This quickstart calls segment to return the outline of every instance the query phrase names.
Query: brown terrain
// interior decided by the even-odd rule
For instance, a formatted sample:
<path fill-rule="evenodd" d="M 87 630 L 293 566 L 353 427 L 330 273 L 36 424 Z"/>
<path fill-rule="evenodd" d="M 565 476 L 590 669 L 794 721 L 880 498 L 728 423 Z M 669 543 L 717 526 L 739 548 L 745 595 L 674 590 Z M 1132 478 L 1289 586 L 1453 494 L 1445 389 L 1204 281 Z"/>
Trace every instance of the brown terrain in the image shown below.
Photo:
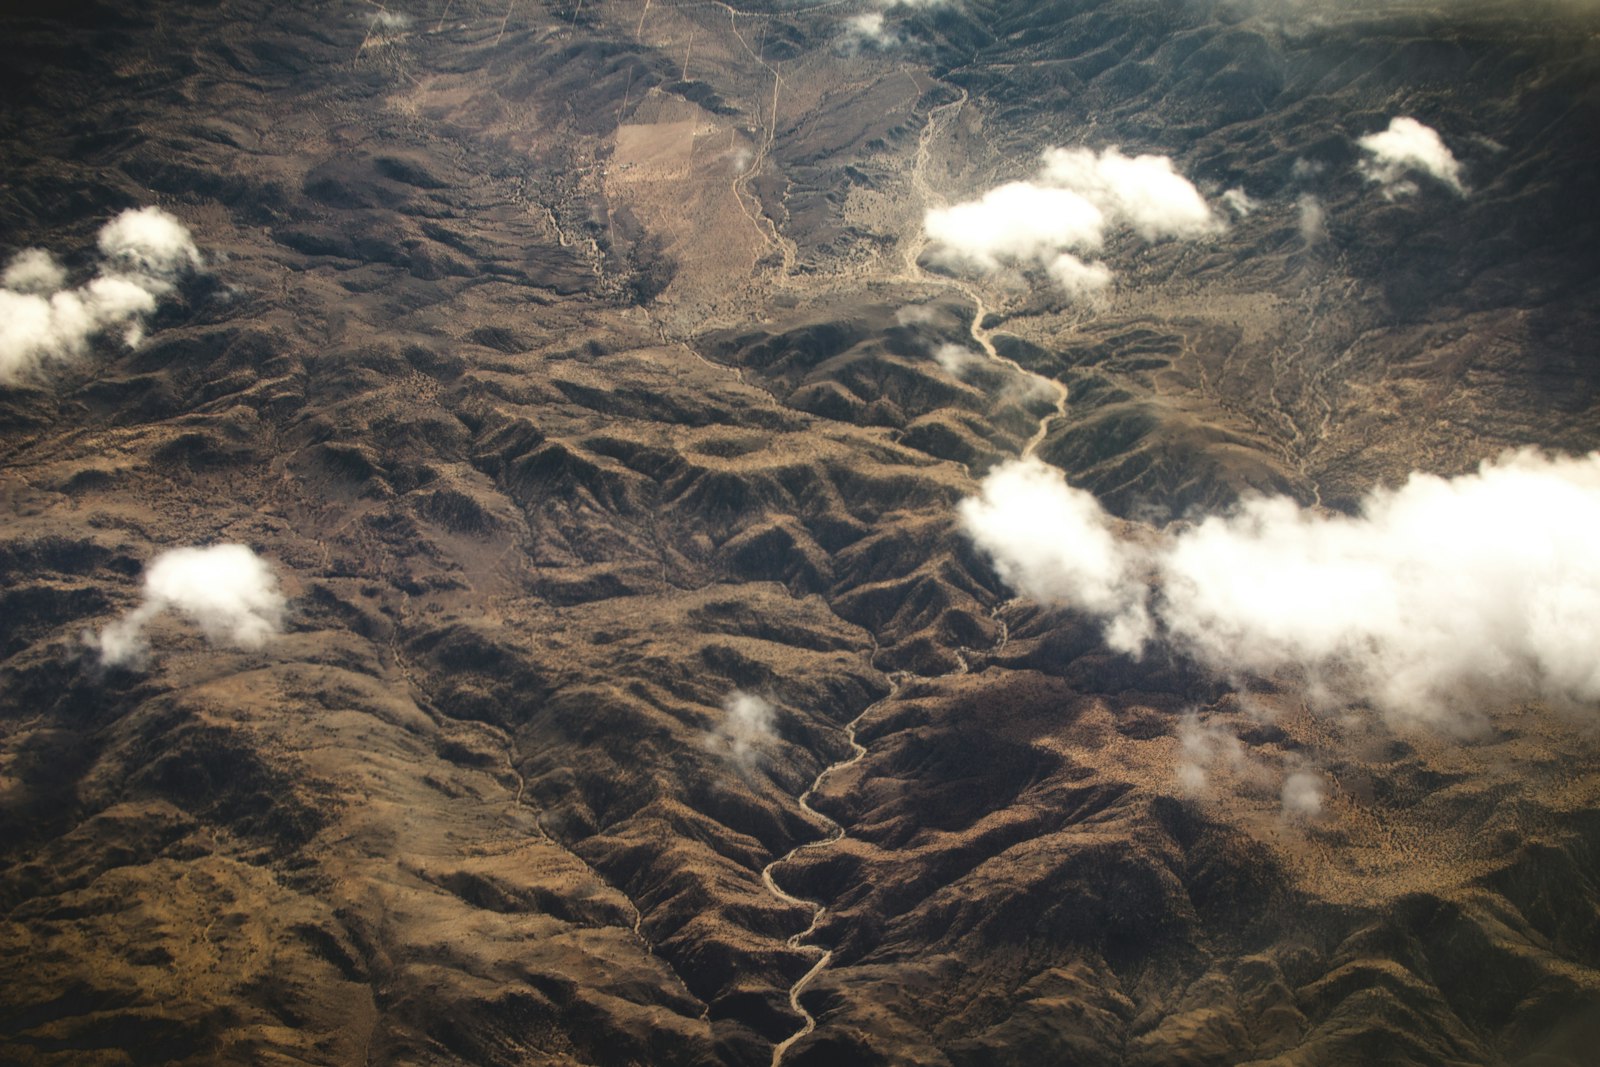
<path fill-rule="evenodd" d="M 1116 655 L 1089 619 L 1014 596 L 956 525 L 956 506 L 1001 459 L 1036 453 L 1125 519 L 1161 525 L 1266 490 L 1337 512 L 1416 468 L 1451 476 L 1512 445 L 1581 452 L 1600 446 L 1600 21 L 1589 4 L 1294 5 L 1288 1 L 952 2 L 913 6 L 648 1 L 154 4 L 27 0 L 0 21 L 0 253 L 45 246 L 86 274 L 99 227 L 122 208 L 159 204 L 187 226 L 207 263 L 162 304 L 137 348 L 105 336 L 85 358 L 0 390 L 0 1061 L 21 1064 L 1242 1064 L 1585 1064 L 1600 1041 L 1600 752 L 1593 710 L 1508 701 L 1467 737 L 1312 711 L 1298 677 L 1220 679 L 1174 654 Z M 1032 172 L 1043 148 L 1079 144 L 1168 154 L 1210 199 L 1241 186 L 1259 206 L 1206 241 L 1109 242 L 1116 288 L 1084 305 L 1018 275 L 952 274 L 927 254 L 922 214 Z M 155 622 L 145 662 L 108 668 L 83 640 L 138 602 L 142 569 L 164 548 L 246 543 L 272 564 L 291 606 L 285 632 L 257 650 L 215 646 L 178 616 Z M 1356 140 L 1401 113 L 1426 118 L 1456 150 L 1471 190 L 1386 199 L 1356 171 Z M 1240 740 L 1202 797 L 1179 787 L 1184 722 Z M 1316 817 L 1285 816 L 1279 788 L 1299 766 L 1319 767 L 1328 795 Z M 725 706 L 737 691 L 770 703 L 771 728 L 735 738 Z M 874 9 L 901 35 L 883 46 L 851 41 L 844 19 Z M 1326 237 L 1306 237 L 1298 204 L 1309 192 L 1325 207 Z M 969 351 L 959 376 L 932 358 L 942 343 Z"/>

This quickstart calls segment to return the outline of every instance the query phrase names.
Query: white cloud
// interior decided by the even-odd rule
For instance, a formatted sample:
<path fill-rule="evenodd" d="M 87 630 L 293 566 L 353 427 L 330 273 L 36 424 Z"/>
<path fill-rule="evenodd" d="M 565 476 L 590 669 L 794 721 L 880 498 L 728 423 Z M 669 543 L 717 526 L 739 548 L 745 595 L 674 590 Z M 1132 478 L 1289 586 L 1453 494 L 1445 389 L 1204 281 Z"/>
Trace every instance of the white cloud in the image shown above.
<path fill-rule="evenodd" d="M 99 231 L 98 245 L 107 262 L 102 273 L 119 273 L 143 279 L 152 278 L 169 282 L 178 274 L 186 270 L 198 269 L 202 264 L 201 256 L 188 231 L 177 219 L 160 208 L 152 206 L 124 211 Z"/>
<path fill-rule="evenodd" d="M 962 502 L 959 521 L 1009 585 L 1028 596 L 1100 617 L 1111 648 L 1136 654 L 1154 637 L 1219 674 L 1238 676 L 1297 671 L 1336 701 L 1369 703 L 1392 719 L 1469 729 L 1490 705 L 1531 698 L 1585 704 L 1600 703 L 1600 554 L 1593 549 L 1593 531 L 1600 528 L 1600 454 L 1553 458 L 1525 450 L 1483 463 L 1477 472 L 1451 479 L 1416 473 L 1400 488 L 1373 490 L 1355 517 L 1309 511 L 1283 497 L 1246 499 L 1234 512 L 1165 534 L 1148 547 L 1117 539 L 1099 502 L 1035 459 L 1004 465 L 984 479 L 979 497 Z"/>
<path fill-rule="evenodd" d="M 1088 149 L 1050 149 L 1045 153 L 1041 180 L 1050 185 L 1070 189 L 1094 203 L 1109 216 L 1125 223 L 1146 240 L 1153 241 L 1163 237 L 1195 238 L 1218 231 L 1222 226 L 1193 184 L 1177 173 L 1169 157 L 1151 155 L 1125 156 L 1113 145 L 1097 155 Z"/>
<path fill-rule="evenodd" d="M 1193 184 L 1177 173 L 1170 159 L 1153 155 L 1126 156 L 1113 146 L 1098 154 L 1085 148 L 1047 150 L 1036 179 L 1006 183 L 973 200 L 926 212 L 923 228 L 934 245 L 935 260 L 991 272 L 1009 263 L 1043 268 L 1068 296 L 1082 299 L 1108 287 L 1113 275 L 1105 264 L 1086 262 L 1080 254 L 1100 250 L 1110 227 L 1122 224 L 1149 242 L 1168 237 L 1193 239 L 1221 231 L 1222 225 Z"/>
<path fill-rule="evenodd" d="M 1052 402 L 1058 395 L 1056 382 L 1042 375 L 1006 368 L 1007 374 L 998 394 L 998 398 L 1002 404 L 1030 405 L 1041 402 Z"/>
<path fill-rule="evenodd" d="M 12 383 L 30 376 L 53 363 L 67 363 L 83 355 L 96 335 L 119 329 L 126 344 L 137 344 L 142 337 L 144 319 L 155 310 L 158 298 L 171 291 L 180 274 L 201 267 L 201 257 L 187 230 L 174 218 L 157 207 L 126 210 L 100 229 L 98 244 L 103 257 L 96 277 L 74 289 L 65 289 L 66 275 L 49 251 L 27 248 L 13 257 L 3 276 L 4 288 L 0 290 L 0 383 Z"/>
<path fill-rule="evenodd" d="M 1463 196 L 1466 191 L 1461 178 L 1461 166 L 1435 130 L 1409 117 L 1395 117 L 1386 130 L 1361 137 L 1357 145 L 1371 157 L 1362 161 L 1361 170 L 1370 180 L 1382 184 L 1391 196 L 1416 190 L 1413 182 L 1406 191 L 1405 174 L 1418 172 L 1429 175 Z"/>
<path fill-rule="evenodd" d="M 877 12 L 869 12 L 850 17 L 846 21 L 849 28 L 854 32 L 864 36 L 878 37 L 882 35 L 884 22 L 884 15 Z"/>
<path fill-rule="evenodd" d="M 1222 196 L 1222 202 L 1240 217 L 1246 217 L 1253 213 L 1258 207 L 1258 203 L 1241 188 L 1235 187 L 1225 191 Z"/>
<path fill-rule="evenodd" d="M 897 324 L 903 326 L 921 326 L 936 323 L 945 317 L 935 306 L 924 304 L 902 306 L 896 311 L 895 318 Z"/>
<path fill-rule="evenodd" d="M 1013 182 L 994 188 L 978 199 L 928 211 L 924 225 L 927 235 L 945 249 L 948 259 L 963 260 L 988 271 L 997 268 L 1002 260 L 1047 262 L 1063 249 L 1097 250 L 1103 242 L 1106 219 L 1101 210 L 1077 192 L 1025 182 Z"/>
<path fill-rule="evenodd" d="M 980 496 L 962 501 L 958 517 L 964 531 L 992 558 L 999 574 L 1013 588 L 1046 603 L 1065 604 L 1109 620 L 1107 639 L 1118 650 L 1135 653 L 1152 634 L 1136 560 L 1114 535 L 1107 515 L 1091 493 L 1067 485 L 1058 471 L 1032 458 L 1001 465 L 982 480 Z"/>
<path fill-rule="evenodd" d="M 1209 774 L 1204 764 L 1194 759 L 1184 758 L 1177 765 L 1175 772 L 1175 780 L 1181 792 L 1187 796 L 1196 797 L 1204 795 L 1208 791 L 1210 780 Z"/>
<path fill-rule="evenodd" d="M 984 362 L 983 358 L 969 348 L 953 343 L 943 343 L 934 351 L 933 357 L 943 371 L 953 377 L 962 378 L 972 368 Z"/>
<path fill-rule="evenodd" d="M 1070 253 L 1061 253 L 1047 266 L 1047 272 L 1068 297 L 1080 300 L 1101 292 L 1109 286 L 1112 280 L 1112 272 L 1102 262 L 1088 263 Z"/>
<path fill-rule="evenodd" d="M 1291 179 L 1303 182 L 1312 180 L 1322 175 L 1326 170 L 1326 164 L 1320 161 L 1298 158 L 1291 167 Z"/>
<path fill-rule="evenodd" d="M 864 47 L 884 49 L 892 47 L 900 43 L 902 39 L 898 31 L 891 31 L 885 27 L 885 15 L 880 12 L 868 12 L 845 18 L 845 36 L 846 48 L 851 51 Z"/>
<path fill-rule="evenodd" d="M 1590 535 L 1600 525 L 1600 455 L 1552 460 L 1525 451 L 1482 466 L 1478 472 L 1451 480 L 1417 473 L 1398 489 L 1373 491 L 1356 517 L 1314 515 L 1281 498 L 1249 500 L 1232 516 L 1211 518 L 1173 541 L 1160 560 L 1164 601 L 1159 610 L 1170 638 L 1204 663 L 1262 674 L 1293 665 L 1316 672 L 1350 671 L 1346 687 L 1393 715 L 1442 721 L 1475 710 L 1479 700 L 1531 695 L 1588 702 L 1600 697 L 1600 560 Z"/>
<path fill-rule="evenodd" d="M 411 18 L 403 13 L 380 8 L 373 17 L 373 26 L 378 29 L 389 32 L 401 32 L 407 30 L 411 25 Z"/>
<path fill-rule="evenodd" d="M 1314 817 L 1322 812 L 1324 797 L 1324 787 L 1321 777 L 1312 772 L 1300 770 L 1292 772 L 1286 776 L 1280 794 L 1281 810 L 1285 816 Z"/>
<path fill-rule="evenodd" d="M 1181 718 L 1177 730 L 1180 752 L 1175 774 L 1180 791 L 1189 796 L 1198 798 L 1209 792 L 1212 767 L 1220 763 L 1235 771 L 1246 763 L 1247 758 L 1243 746 L 1234 734 L 1221 725 L 1201 722 L 1195 713 L 1189 712 Z"/>
<path fill-rule="evenodd" d="M 1320 200 L 1315 195 L 1307 193 L 1297 198 L 1298 228 L 1302 238 L 1307 245 L 1319 244 L 1327 239 L 1326 220 L 1326 212 Z"/>
<path fill-rule="evenodd" d="M 769 701 L 757 695 L 735 689 L 723 702 L 723 719 L 708 737 L 708 743 L 713 750 L 722 752 L 742 768 L 748 770 L 753 768 L 758 757 L 760 747 L 775 737 L 775 709 Z"/>
<path fill-rule="evenodd" d="M 146 651 L 144 632 L 150 622 L 165 611 L 175 610 L 200 628 L 210 642 L 250 649 L 258 648 L 282 629 L 286 603 L 272 568 L 246 545 L 223 544 L 202 548 L 179 548 L 160 553 L 145 570 L 142 603 L 91 640 L 106 664 L 117 665 L 137 661 Z"/>
<path fill-rule="evenodd" d="M 1001 375 L 998 391 L 994 394 L 1002 404 L 1026 405 L 1049 399 L 1057 395 L 1054 384 L 1043 377 L 991 360 L 984 354 L 959 344 L 943 343 L 933 350 L 932 358 L 946 374 L 961 380 L 969 380 L 976 370 L 987 368 Z M 985 385 L 994 385 L 993 377 L 985 381 Z"/>
<path fill-rule="evenodd" d="M 50 295 L 65 287 L 67 275 L 65 270 L 48 250 L 37 248 L 27 248 L 14 255 L 0 278 L 0 285 L 15 293 Z"/>
<path fill-rule="evenodd" d="M 885 12 L 899 8 L 922 9 L 942 6 L 954 0 L 872 0 L 872 6 L 878 9 L 848 17 L 844 20 L 845 32 L 844 49 L 851 54 L 863 48 L 889 49 L 904 44 L 907 38 L 902 30 L 888 28 Z"/>
<path fill-rule="evenodd" d="M 0 382 L 14 382 L 50 362 L 66 362 L 84 354 L 92 337 L 109 328 L 123 326 L 125 339 L 136 339 L 140 317 L 155 310 L 156 298 L 150 292 L 126 278 L 101 276 L 76 290 L 63 290 L 50 296 L 0 290 Z"/>

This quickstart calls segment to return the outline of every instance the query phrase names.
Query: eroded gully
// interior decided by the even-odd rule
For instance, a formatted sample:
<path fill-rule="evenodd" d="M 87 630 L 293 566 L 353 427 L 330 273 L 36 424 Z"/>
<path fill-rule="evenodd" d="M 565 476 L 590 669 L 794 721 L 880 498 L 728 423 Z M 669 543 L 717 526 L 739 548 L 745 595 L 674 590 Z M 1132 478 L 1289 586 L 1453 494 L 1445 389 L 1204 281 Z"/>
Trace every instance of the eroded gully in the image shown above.
<path fill-rule="evenodd" d="M 813 908 L 809 925 L 786 941 L 791 949 L 817 951 L 817 961 L 789 988 L 789 1006 L 803 1020 L 801 1028 L 773 1047 L 771 1067 L 779 1067 L 790 1048 L 815 1031 L 818 1022 L 802 1003 L 803 993 L 832 962 L 835 950 L 807 943 L 829 913 L 825 903 L 792 895 L 777 883 L 773 872 L 803 852 L 831 847 L 847 836 L 841 824 L 813 807 L 810 802 L 829 777 L 860 762 L 869 750 L 856 739 L 859 726 L 880 707 L 896 698 L 905 680 L 916 677 L 900 671 L 889 675 L 890 693 L 869 705 L 842 728 L 850 747 L 850 755 L 823 768 L 798 801 L 800 809 L 814 822 L 826 828 L 823 837 L 800 845 L 774 860 L 762 869 L 762 881 L 769 892 L 784 902 Z M 982 296 L 972 285 L 953 277 L 927 274 L 918 263 L 927 240 L 907 243 L 906 266 L 919 280 L 932 280 L 963 293 L 975 308 L 968 334 L 988 360 L 1050 390 L 1055 399 L 1051 410 L 1040 419 L 1037 429 L 1020 450 L 1021 459 L 1034 456 L 1055 420 L 1065 414 L 1068 396 L 1065 384 L 1027 370 L 997 350 L 984 323 L 988 311 Z M 947 114 L 952 119 L 966 103 L 965 91 L 960 100 L 932 109 L 921 135 L 909 182 L 925 208 L 936 199 L 926 184 L 925 171 L 931 143 Z M 1010 635 L 1001 615 L 1004 602 L 992 614 L 1000 626 L 993 652 L 1002 651 Z M 967 674 L 968 663 L 964 648 L 958 656 L 960 666 L 953 674 Z M 870 662 L 876 662 L 878 647 L 875 637 Z"/>

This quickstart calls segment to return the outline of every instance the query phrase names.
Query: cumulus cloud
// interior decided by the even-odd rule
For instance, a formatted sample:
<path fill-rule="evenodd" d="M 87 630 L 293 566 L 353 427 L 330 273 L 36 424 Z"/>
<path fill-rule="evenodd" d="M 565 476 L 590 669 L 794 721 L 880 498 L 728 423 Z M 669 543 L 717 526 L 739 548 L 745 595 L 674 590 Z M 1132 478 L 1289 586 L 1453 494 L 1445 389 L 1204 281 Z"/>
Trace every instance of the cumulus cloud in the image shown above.
<path fill-rule="evenodd" d="M 1067 485 L 1060 473 L 1032 459 L 1001 466 L 984 479 L 980 495 L 961 504 L 960 523 L 1013 589 L 1047 603 L 1067 605 L 1103 619 L 1109 647 L 1136 655 L 1155 639 L 1220 674 L 1238 677 L 1296 671 L 1338 703 L 1368 703 L 1394 720 L 1469 729 L 1491 704 L 1530 698 L 1585 705 L 1600 701 L 1600 553 L 1593 551 L 1592 532 L 1600 527 L 1600 454 L 1556 458 L 1525 450 L 1483 463 L 1476 472 L 1451 479 L 1418 473 L 1397 489 L 1374 489 L 1353 517 L 1310 511 L 1283 497 L 1248 499 L 1232 512 L 1166 533 L 1147 546 L 1116 538 L 1111 520 L 1091 495 Z"/>
<path fill-rule="evenodd" d="M 1298 227 L 1301 237 L 1307 245 L 1319 244 L 1327 239 L 1326 220 L 1326 211 L 1318 197 L 1311 194 L 1303 194 L 1297 199 Z"/>
<path fill-rule="evenodd" d="M 934 351 L 933 357 L 942 370 L 953 377 L 961 378 L 973 368 L 983 364 L 983 358 L 969 348 L 953 343 L 943 343 Z"/>
<path fill-rule="evenodd" d="M 1327 169 L 1326 164 L 1320 161 L 1303 158 L 1297 158 L 1292 166 L 1291 171 L 1291 178 L 1296 181 L 1305 182 L 1313 180 L 1321 176 Z"/>
<path fill-rule="evenodd" d="M 1045 187 L 1028 182 L 1011 182 L 990 190 L 978 199 L 928 211 L 924 222 L 925 233 L 945 250 L 945 260 L 962 260 L 987 271 L 997 268 L 1002 260 L 1023 261 L 1032 260 L 1047 261 L 1063 248 L 1095 250 L 1103 243 L 1106 220 L 1102 211 L 1087 199 L 1072 190 Z"/>
<path fill-rule="evenodd" d="M 1417 173 L 1428 175 L 1446 185 L 1460 196 L 1466 192 L 1461 176 L 1461 166 L 1435 130 L 1410 117 L 1395 117 L 1386 130 L 1360 137 L 1357 144 L 1369 157 L 1361 162 L 1360 169 L 1367 178 L 1382 185 L 1391 196 L 1415 192 L 1416 185 L 1405 180 L 1405 175 Z"/>
<path fill-rule="evenodd" d="M 978 384 L 987 389 L 1003 404 L 1030 405 L 1056 396 L 1056 387 L 1050 380 L 1001 361 L 991 359 L 981 352 L 957 343 L 945 342 L 933 347 L 929 354 L 942 371 L 954 378 Z"/>
<path fill-rule="evenodd" d="M 9 262 L 0 281 L 0 285 L 14 293 L 33 294 L 48 296 L 65 287 L 68 274 L 48 250 L 37 248 L 27 248 L 17 253 Z"/>
<path fill-rule="evenodd" d="M 1220 764 L 1230 769 L 1237 769 L 1245 764 L 1247 757 L 1243 746 L 1234 734 L 1221 725 L 1201 722 L 1195 712 L 1184 714 L 1178 725 L 1179 757 L 1175 770 L 1177 784 L 1181 792 L 1190 797 L 1203 797 L 1209 790 L 1213 766 Z"/>
<path fill-rule="evenodd" d="M 1600 456 L 1552 459 L 1524 451 L 1481 466 L 1477 473 L 1450 480 L 1417 473 L 1398 489 L 1373 491 L 1357 517 L 1317 516 L 1280 497 L 1248 501 L 1233 515 L 1209 519 L 1173 542 L 1160 561 L 1166 602 L 1160 610 L 1171 638 L 1205 662 L 1263 673 L 1296 664 L 1313 670 L 1346 667 L 1359 694 L 1393 714 L 1441 719 L 1472 694 L 1600 701 L 1600 554 L 1594 553 L 1590 533 L 1600 521 Z"/>
<path fill-rule="evenodd" d="M 100 230 L 97 243 L 107 265 L 101 271 L 169 284 L 180 272 L 201 267 L 201 256 L 188 231 L 177 219 L 160 208 L 152 207 L 125 210 Z"/>
<path fill-rule="evenodd" d="M 944 6 L 954 0 L 872 0 L 871 6 L 877 8 L 844 19 L 844 52 L 853 53 L 864 48 L 887 49 L 899 46 L 907 41 L 903 30 L 888 26 L 885 12 L 901 9 L 926 9 Z"/>
<path fill-rule="evenodd" d="M 735 689 L 723 702 L 723 718 L 708 737 L 708 744 L 715 751 L 721 752 L 745 770 L 754 768 L 761 746 L 775 737 L 775 709 L 769 701 L 758 695 Z"/>
<path fill-rule="evenodd" d="M 141 340 L 145 318 L 155 310 L 159 298 L 170 292 L 181 275 L 202 265 L 201 255 L 183 224 L 157 207 L 125 210 L 101 229 L 97 242 L 102 257 L 96 276 L 76 289 L 66 289 L 67 274 L 49 251 L 30 247 L 12 257 L 0 282 L 0 383 L 13 384 L 51 365 L 70 362 L 86 353 L 93 337 L 119 330 L 124 342 L 133 346 Z"/>
<path fill-rule="evenodd" d="M 373 27 L 386 32 L 403 32 L 411 27 L 411 18 L 404 13 L 390 11 L 381 7 L 373 16 Z"/>
<path fill-rule="evenodd" d="M 982 480 L 980 496 L 963 501 L 958 508 L 961 527 L 992 559 L 1000 576 L 1014 589 L 1047 603 L 1068 604 L 1109 621 L 1107 639 L 1114 649 L 1137 653 L 1152 634 L 1138 559 L 1113 534 L 1109 518 L 1092 494 L 1068 485 L 1058 471 L 1032 458 L 1001 465 Z"/>
<path fill-rule="evenodd" d="M 1052 398 L 1057 394 L 1054 384 L 1048 379 L 990 359 L 979 352 L 958 344 L 944 343 L 933 350 L 932 357 L 943 371 L 953 377 L 966 381 L 981 380 L 986 387 L 994 388 L 998 371 L 999 387 L 993 393 L 1002 404 L 1028 405 Z M 981 377 L 977 373 L 984 370 L 991 372 Z"/>
<path fill-rule="evenodd" d="M 1314 817 L 1321 813 L 1324 800 L 1324 789 L 1321 777 L 1311 771 L 1298 770 L 1292 772 L 1285 777 L 1280 793 L 1281 810 L 1285 816 Z"/>
<path fill-rule="evenodd" d="M 1197 189 L 1188 180 L 1177 173 L 1169 157 L 1152 155 L 1126 156 L 1113 146 L 1097 154 L 1085 148 L 1049 150 L 1044 153 L 1041 179 L 1048 184 L 1072 190 L 1097 205 L 1109 216 L 1124 222 L 1145 239 L 1153 241 L 1164 236 L 1196 238 L 1219 230 L 1221 225 Z"/>
<path fill-rule="evenodd" d="M 1258 203 L 1241 188 L 1235 187 L 1225 191 L 1222 196 L 1222 202 L 1239 217 L 1246 217 L 1253 213 L 1258 207 Z"/>
<path fill-rule="evenodd" d="M 141 335 L 140 318 L 156 309 L 156 297 L 136 283 L 119 277 L 97 277 L 81 288 L 47 296 L 0 290 L 0 381 L 12 382 L 51 362 L 67 362 L 85 353 L 90 339 L 101 332 L 119 326 L 124 329 L 124 340 L 134 344 Z"/>
<path fill-rule="evenodd" d="M 1061 253 L 1046 268 L 1048 274 L 1068 297 L 1077 300 L 1087 299 L 1105 290 L 1112 282 L 1112 271 L 1101 262 L 1089 263 L 1070 253 Z"/>
<path fill-rule="evenodd" d="M 222 544 L 203 548 L 188 547 L 169 550 L 158 555 L 145 570 L 141 604 L 90 640 L 108 666 L 137 662 L 146 652 L 145 630 L 153 620 L 171 609 L 198 626 L 211 643 L 250 649 L 258 648 L 282 629 L 286 604 L 271 566 L 244 544 Z"/>
<path fill-rule="evenodd" d="M 892 47 L 900 43 L 902 39 L 899 32 L 886 27 L 885 15 L 881 12 L 873 11 L 852 16 L 844 20 L 846 50 L 853 51 L 866 47 L 884 49 Z"/>
<path fill-rule="evenodd" d="M 1222 225 L 1193 184 L 1177 173 L 1169 158 L 1152 155 L 1126 156 L 1113 146 L 1099 153 L 1084 148 L 1047 150 L 1034 180 L 1010 182 L 990 190 L 977 199 L 930 210 L 925 214 L 924 231 L 935 246 L 934 257 L 947 264 L 992 271 L 1008 263 L 1041 267 L 1069 297 L 1080 298 L 1100 292 L 1109 285 L 1113 274 L 1104 264 L 1085 261 L 1082 255 L 1100 250 L 1111 226 L 1125 226 L 1149 242 L 1168 237 L 1193 239 L 1220 231 Z"/>
<path fill-rule="evenodd" d="M 1195 711 L 1189 711 L 1182 716 L 1175 731 L 1178 747 L 1174 770 L 1174 782 L 1180 794 L 1199 802 L 1214 796 L 1214 779 L 1222 773 L 1247 790 L 1264 792 L 1276 782 L 1281 813 L 1286 818 L 1312 819 L 1322 813 L 1325 790 L 1323 779 L 1318 773 L 1303 766 L 1293 765 L 1283 774 L 1268 761 L 1255 757 L 1228 725 L 1214 721 L 1203 721 Z"/>
<path fill-rule="evenodd" d="M 901 326 L 921 326 L 936 323 L 946 316 L 934 306 L 925 304 L 903 306 L 896 311 L 895 318 L 897 324 Z"/>
<path fill-rule="evenodd" d="M 1044 376 L 1025 371 L 1013 369 L 1006 377 L 998 395 L 1000 402 L 1028 406 L 1039 403 L 1052 403 L 1058 395 L 1057 382 Z"/>

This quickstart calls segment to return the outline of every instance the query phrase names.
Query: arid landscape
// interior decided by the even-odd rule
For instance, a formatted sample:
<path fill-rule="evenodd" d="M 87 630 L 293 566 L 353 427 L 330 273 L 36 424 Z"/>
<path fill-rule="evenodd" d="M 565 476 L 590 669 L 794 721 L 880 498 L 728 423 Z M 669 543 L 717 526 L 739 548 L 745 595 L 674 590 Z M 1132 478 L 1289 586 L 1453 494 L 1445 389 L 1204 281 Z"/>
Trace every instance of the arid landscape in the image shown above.
<path fill-rule="evenodd" d="M 1290 0 L 766 0 L 442 0 L 153 3 L 23 0 L 0 23 L 0 1063 L 812 1066 L 1592 1064 L 1600 1025 L 1600 10 L 1590 0 L 1313 4 Z"/>

